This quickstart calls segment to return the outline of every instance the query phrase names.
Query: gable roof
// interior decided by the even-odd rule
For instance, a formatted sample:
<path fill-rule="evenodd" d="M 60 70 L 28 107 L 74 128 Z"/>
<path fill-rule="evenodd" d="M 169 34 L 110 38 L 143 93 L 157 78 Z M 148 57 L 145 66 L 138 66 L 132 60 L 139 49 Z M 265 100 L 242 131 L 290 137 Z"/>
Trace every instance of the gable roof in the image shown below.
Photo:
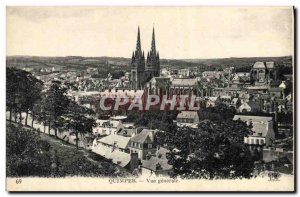
<path fill-rule="evenodd" d="M 126 149 L 129 143 L 130 138 L 128 137 L 126 137 L 118 135 L 112 134 L 114 135 L 109 135 L 98 140 L 98 142 L 106 144 L 113 146 L 114 145 L 118 146 L 119 148 Z"/>
<path fill-rule="evenodd" d="M 217 101 L 219 97 L 208 97 L 208 100 L 213 102 Z"/>
<path fill-rule="evenodd" d="M 173 166 L 168 164 L 168 160 L 163 158 L 153 157 L 152 156 L 149 160 L 145 160 L 142 165 L 142 167 L 149 169 L 155 172 L 155 171 L 166 170 L 171 170 Z M 157 165 L 159 164 L 161 168 L 162 169 L 157 169 Z"/>
<path fill-rule="evenodd" d="M 170 82 L 170 78 L 164 77 L 154 77 L 150 80 L 151 84 L 154 80 L 156 84 L 158 87 L 164 87 L 168 86 Z"/>
<path fill-rule="evenodd" d="M 253 66 L 253 68 L 266 68 L 265 64 L 263 63 L 265 62 L 256 62 Z"/>
<path fill-rule="evenodd" d="M 144 128 L 141 132 L 136 135 L 132 137 L 130 141 L 140 143 L 144 143 L 148 136 L 149 136 L 151 140 L 150 134 L 151 136 L 153 131 L 154 133 L 154 130 L 145 129 Z"/>
<path fill-rule="evenodd" d="M 101 146 L 101 147 L 94 150 L 93 151 L 108 159 L 111 159 L 113 163 L 114 163 L 121 166 L 122 167 L 124 167 L 130 162 L 131 158 L 130 154 L 128 153 L 123 152 L 118 150 L 113 150 L 109 147 Z"/>
<path fill-rule="evenodd" d="M 161 155 L 161 158 L 166 158 L 166 154 L 170 152 L 168 149 L 161 147 L 157 150 L 157 155 Z"/>
<path fill-rule="evenodd" d="M 239 99 L 240 98 L 233 98 L 231 102 L 233 104 L 237 104 L 237 103 Z"/>
<path fill-rule="evenodd" d="M 108 126 L 108 127 L 117 128 L 120 122 L 119 121 L 111 120 L 103 120 L 99 119 L 95 121 L 97 122 L 96 123 L 101 127 Z"/>
<path fill-rule="evenodd" d="M 274 68 L 274 62 L 266 62 L 266 67 L 269 69 Z"/>
<path fill-rule="evenodd" d="M 134 133 L 135 135 L 136 129 L 130 129 L 126 128 L 121 130 L 116 134 L 119 135 L 127 137 L 131 137 Z"/>
<path fill-rule="evenodd" d="M 177 118 L 192 118 L 195 119 L 193 118 L 198 117 L 198 115 L 196 111 L 181 111 L 177 116 Z"/>
<path fill-rule="evenodd" d="M 245 121 L 260 122 L 268 122 L 273 120 L 273 117 L 269 117 L 257 116 L 239 115 L 235 115 L 233 119 L 234 120 L 238 120 L 240 119 L 241 121 Z"/>
<path fill-rule="evenodd" d="M 230 99 L 231 101 L 232 97 L 233 96 L 224 95 L 219 97 L 222 99 Z"/>
<path fill-rule="evenodd" d="M 282 92 L 283 89 L 279 87 L 277 88 L 269 88 L 269 92 Z"/>
<path fill-rule="evenodd" d="M 240 120 L 245 122 L 247 121 L 251 121 L 252 125 L 252 129 L 251 130 L 255 132 L 250 136 L 257 136 L 266 137 L 268 132 L 268 126 L 267 122 L 274 120 L 272 119 L 274 118 L 270 117 L 254 116 L 240 115 L 235 115 L 233 119 L 234 120 Z"/>
<path fill-rule="evenodd" d="M 171 83 L 173 87 L 174 86 L 193 86 L 197 85 L 197 79 L 193 78 L 195 79 L 185 78 L 174 78 Z"/>
<path fill-rule="evenodd" d="M 245 88 L 248 90 L 266 90 L 269 88 L 265 85 L 260 85 L 258 86 L 251 86 Z"/>
<path fill-rule="evenodd" d="M 116 98 L 123 98 L 127 97 L 131 98 L 138 97 L 142 97 L 144 93 L 144 90 L 119 90 L 114 89 L 110 90 L 106 90 L 102 92 L 100 92 L 101 97 Z"/>
<path fill-rule="evenodd" d="M 256 122 L 252 123 L 252 128 L 251 130 L 255 132 L 250 136 L 257 136 L 266 137 L 267 135 L 268 130 L 267 125 L 268 124 L 263 123 Z"/>

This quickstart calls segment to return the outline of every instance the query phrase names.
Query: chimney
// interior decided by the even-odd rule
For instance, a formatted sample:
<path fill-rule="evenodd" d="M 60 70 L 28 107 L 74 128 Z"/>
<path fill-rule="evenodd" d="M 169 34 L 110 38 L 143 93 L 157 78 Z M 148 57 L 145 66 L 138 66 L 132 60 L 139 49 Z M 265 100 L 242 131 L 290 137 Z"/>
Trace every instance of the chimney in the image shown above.
<path fill-rule="evenodd" d="M 154 141 L 154 131 L 152 129 L 149 133 L 149 136 L 152 141 Z"/>
<path fill-rule="evenodd" d="M 157 145 L 156 156 L 157 158 L 158 156 L 158 152 L 160 148 L 160 145 Z"/>
<path fill-rule="evenodd" d="M 138 153 L 130 153 L 130 169 L 128 169 L 132 172 L 139 167 Z"/>

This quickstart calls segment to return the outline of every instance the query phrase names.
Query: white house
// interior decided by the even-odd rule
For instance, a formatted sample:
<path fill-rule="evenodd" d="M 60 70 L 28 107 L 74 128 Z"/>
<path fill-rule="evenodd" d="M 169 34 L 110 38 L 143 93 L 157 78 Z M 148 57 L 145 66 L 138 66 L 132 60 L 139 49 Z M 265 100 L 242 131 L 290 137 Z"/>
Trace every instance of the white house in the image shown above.
<path fill-rule="evenodd" d="M 156 177 L 169 176 L 170 173 L 173 172 L 173 168 L 172 165 L 168 164 L 167 154 L 169 153 L 169 150 L 161 147 L 156 151 L 156 155 L 151 156 L 151 157 L 146 160 L 144 160 L 141 167 L 143 176 L 152 177 Z"/>
<path fill-rule="evenodd" d="M 144 160 L 148 154 L 154 154 L 156 150 L 156 144 L 154 136 L 155 136 L 156 130 L 143 129 L 140 133 L 138 133 L 131 138 L 130 141 L 129 148 L 131 153 L 137 153 L 138 155 L 139 160 Z"/>
<path fill-rule="evenodd" d="M 181 111 L 177 116 L 176 122 L 177 120 L 177 126 L 180 127 L 186 126 L 191 127 L 197 127 L 197 125 L 199 122 L 199 117 L 197 112 L 195 111 Z"/>
<path fill-rule="evenodd" d="M 100 136 L 116 134 L 122 129 L 123 129 L 123 126 L 121 121 L 111 120 L 103 120 L 97 119 L 96 122 L 97 126 L 93 128 L 93 134 L 96 136 Z"/>
<path fill-rule="evenodd" d="M 218 97 L 208 97 L 207 102 L 206 100 L 206 105 L 207 109 L 209 107 L 214 107 L 220 102 L 220 98 Z"/>
<path fill-rule="evenodd" d="M 239 106 L 238 111 L 243 113 L 244 112 L 259 112 L 261 109 L 259 103 L 252 101 L 248 101 L 250 102 L 245 102 L 241 105 Z"/>
<path fill-rule="evenodd" d="M 138 167 L 138 159 L 137 154 L 131 154 L 128 148 L 128 146 L 130 139 L 131 138 L 118 135 L 110 135 L 100 139 L 96 138 L 94 139 L 92 148 L 92 152 L 94 152 L 97 154 L 101 155 L 101 156 L 112 160 L 112 162 L 120 166 L 128 169 L 132 171 Z"/>
<path fill-rule="evenodd" d="M 244 138 L 244 142 L 247 144 L 252 145 L 264 145 L 268 146 L 272 145 L 272 141 L 275 140 L 275 135 L 273 125 L 273 117 L 252 116 L 243 115 L 235 115 L 233 119 L 234 120 L 240 120 L 247 123 L 248 125 L 252 125 L 252 131 L 254 132 L 253 134 L 249 136 Z"/>

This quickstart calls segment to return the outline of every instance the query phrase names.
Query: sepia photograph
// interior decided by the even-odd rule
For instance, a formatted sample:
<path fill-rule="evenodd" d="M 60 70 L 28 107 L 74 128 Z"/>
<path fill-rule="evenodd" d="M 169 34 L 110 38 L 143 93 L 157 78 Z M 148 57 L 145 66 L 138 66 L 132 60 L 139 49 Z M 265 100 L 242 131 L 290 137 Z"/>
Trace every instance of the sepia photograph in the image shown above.
<path fill-rule="evenodd" d="M 6 113 L 6 191 L 12 192 L 58 191 L 79 192 L 295 192 L 295 186 L 295 84 L 295 37 L 294 33 L 295 11 L 293 6 L 238 7 L 170 6 L 122 6 L 6 6 Z"/>

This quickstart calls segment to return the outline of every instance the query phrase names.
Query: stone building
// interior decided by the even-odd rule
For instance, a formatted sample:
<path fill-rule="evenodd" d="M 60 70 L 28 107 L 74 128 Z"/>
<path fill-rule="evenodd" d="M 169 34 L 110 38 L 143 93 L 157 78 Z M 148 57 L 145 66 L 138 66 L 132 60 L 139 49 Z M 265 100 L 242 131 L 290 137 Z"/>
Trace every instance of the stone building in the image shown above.
<path fill-rule="evenodd" d="M 159 54 L 157 50 L 156 52 L 155 37 L 154 27 L 153 30 L 151 48 L 147 55 L 147 58 L 145 62 L 145 58 L 144 51 L 142 51 L 141 46 L 140 34 L 140 30 L 138 27 L 138 33 L 137 37 L 136 50 L 134 51 L 132 55 L 131 68 L 131 76 L 130 80 L 131 88 L 139 90 L 144 88 L 145 84 L 153 77 L 159 77 L 160 75 L 160 69 Z"/>
<path fill-rule="evenodd" d="M 277 81 L 278 77 L 278 72 L 274 64 L 274 62 L 256 62 L 253 66 L 250 73 L 251 73 L 251 80 L 253 81 L 255 85 L 259 86 L 260 85 L 266 85 L 271 83 Z"/>

